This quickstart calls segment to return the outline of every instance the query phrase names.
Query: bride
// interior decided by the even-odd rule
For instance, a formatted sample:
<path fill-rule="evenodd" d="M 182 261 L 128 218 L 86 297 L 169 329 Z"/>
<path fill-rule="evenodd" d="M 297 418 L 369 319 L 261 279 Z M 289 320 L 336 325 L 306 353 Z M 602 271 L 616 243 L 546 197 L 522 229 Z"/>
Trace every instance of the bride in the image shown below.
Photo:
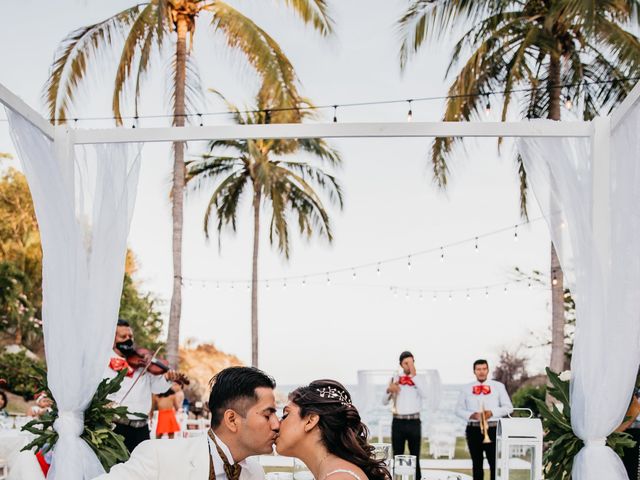
<path fill-rule="evenodd" d="M 383 460 L 376 460 L 373 456 L 373 448 L 368 442 L 368 428 L 362 423 L 359 413 L 352 403 L 351 396 L 341 384 L 332 380 L 316 380 L 308 385 L 298 388 L 289 395 L 289 401 L 285 407 L 276 444 L 277 454 L 299 458 L 306 464 L 316 480 L 390 480 L 390 475 Z"/>

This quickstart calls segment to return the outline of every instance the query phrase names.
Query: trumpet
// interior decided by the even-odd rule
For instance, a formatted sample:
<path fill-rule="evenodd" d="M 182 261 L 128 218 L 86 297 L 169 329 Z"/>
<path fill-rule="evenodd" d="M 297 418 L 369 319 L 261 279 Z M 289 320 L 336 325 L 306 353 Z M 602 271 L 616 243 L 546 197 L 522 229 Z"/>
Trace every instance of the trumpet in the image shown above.
<path fill-rule="evenodd" d="M 491 440 L 489 436 L 489 426 L 484 407 L 484 405 L 482 402 L 480 413 L 480 428 L 483 435 L 483 444 L 491 443 Z"/>

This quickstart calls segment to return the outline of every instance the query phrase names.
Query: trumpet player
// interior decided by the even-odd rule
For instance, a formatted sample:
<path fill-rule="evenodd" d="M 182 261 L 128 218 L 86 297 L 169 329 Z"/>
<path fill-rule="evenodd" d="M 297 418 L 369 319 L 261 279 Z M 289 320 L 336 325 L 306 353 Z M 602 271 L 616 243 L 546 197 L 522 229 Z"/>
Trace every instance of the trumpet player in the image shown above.
<path fill-rule="evenodd" d="M 488 379 L 489 369 L 487 360 L 479 359 L 474 362 L 473 369 L 476 381 L 464 386 L 460 393 L 456 410 L 456 414 L 467 421 L 466 434 L 466 439 L 473 466 L 473 480 L 483 480 L 483 458 L 485 454 L 490 467 L 491 480 L 495 480 L 496 447 L 495 445 L 497 420 L 513 412 L 513 407 L 505 387 L 502 383 Z"/>

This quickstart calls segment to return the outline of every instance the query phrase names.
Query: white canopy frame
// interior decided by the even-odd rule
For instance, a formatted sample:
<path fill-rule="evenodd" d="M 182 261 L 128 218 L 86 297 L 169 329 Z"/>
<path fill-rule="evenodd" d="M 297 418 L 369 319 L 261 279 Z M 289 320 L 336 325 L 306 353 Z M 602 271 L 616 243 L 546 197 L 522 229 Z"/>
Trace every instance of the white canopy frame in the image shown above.
<path fill-rule="evenodd" d="M 611 160 L 610 146 L 612 129 L 620 123 L 640 100 L 640 83 L 635 87 L 624 101 L 608 116 L 597 117 L 592 121 L 555 121 L 547 120 L 504 122 L 414 122 L 299 124 L 233 125 L 193 127 L 143 128 L 75 129 L 68 125 L 54 126 L 0 83 L 0 103 L 19 114 L 55 143 L 55 150 L 58 158 L 68 158 L 75 145 L 124 143 L 205 141 L 213 139 L 331 138 L 367 138 L 450 137 L 531 137 L 590 138 L 593 167 L 592 172 L 592 186 L 593 201 L 591 229 L 594 241 L 599 251 L 606 255 L 611 251 L 609 234 L 611 182 L 610 178 Z"/>

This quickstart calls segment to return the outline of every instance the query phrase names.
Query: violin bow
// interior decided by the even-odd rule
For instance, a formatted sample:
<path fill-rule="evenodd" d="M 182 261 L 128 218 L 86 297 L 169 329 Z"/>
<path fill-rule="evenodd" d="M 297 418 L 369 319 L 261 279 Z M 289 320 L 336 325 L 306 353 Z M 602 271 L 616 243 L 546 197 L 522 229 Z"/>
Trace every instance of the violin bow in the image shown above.
<path fill-rule="evenodd" d="M 162 346 L 159 346 L 154 353 L 149 359 L 146 363 L 145 367 L 134 381 L 120 401 L 121 405 L 127 397 L 140 379 L 147 371 L 153 360 L 157 355 L 162 348 Z"/>

